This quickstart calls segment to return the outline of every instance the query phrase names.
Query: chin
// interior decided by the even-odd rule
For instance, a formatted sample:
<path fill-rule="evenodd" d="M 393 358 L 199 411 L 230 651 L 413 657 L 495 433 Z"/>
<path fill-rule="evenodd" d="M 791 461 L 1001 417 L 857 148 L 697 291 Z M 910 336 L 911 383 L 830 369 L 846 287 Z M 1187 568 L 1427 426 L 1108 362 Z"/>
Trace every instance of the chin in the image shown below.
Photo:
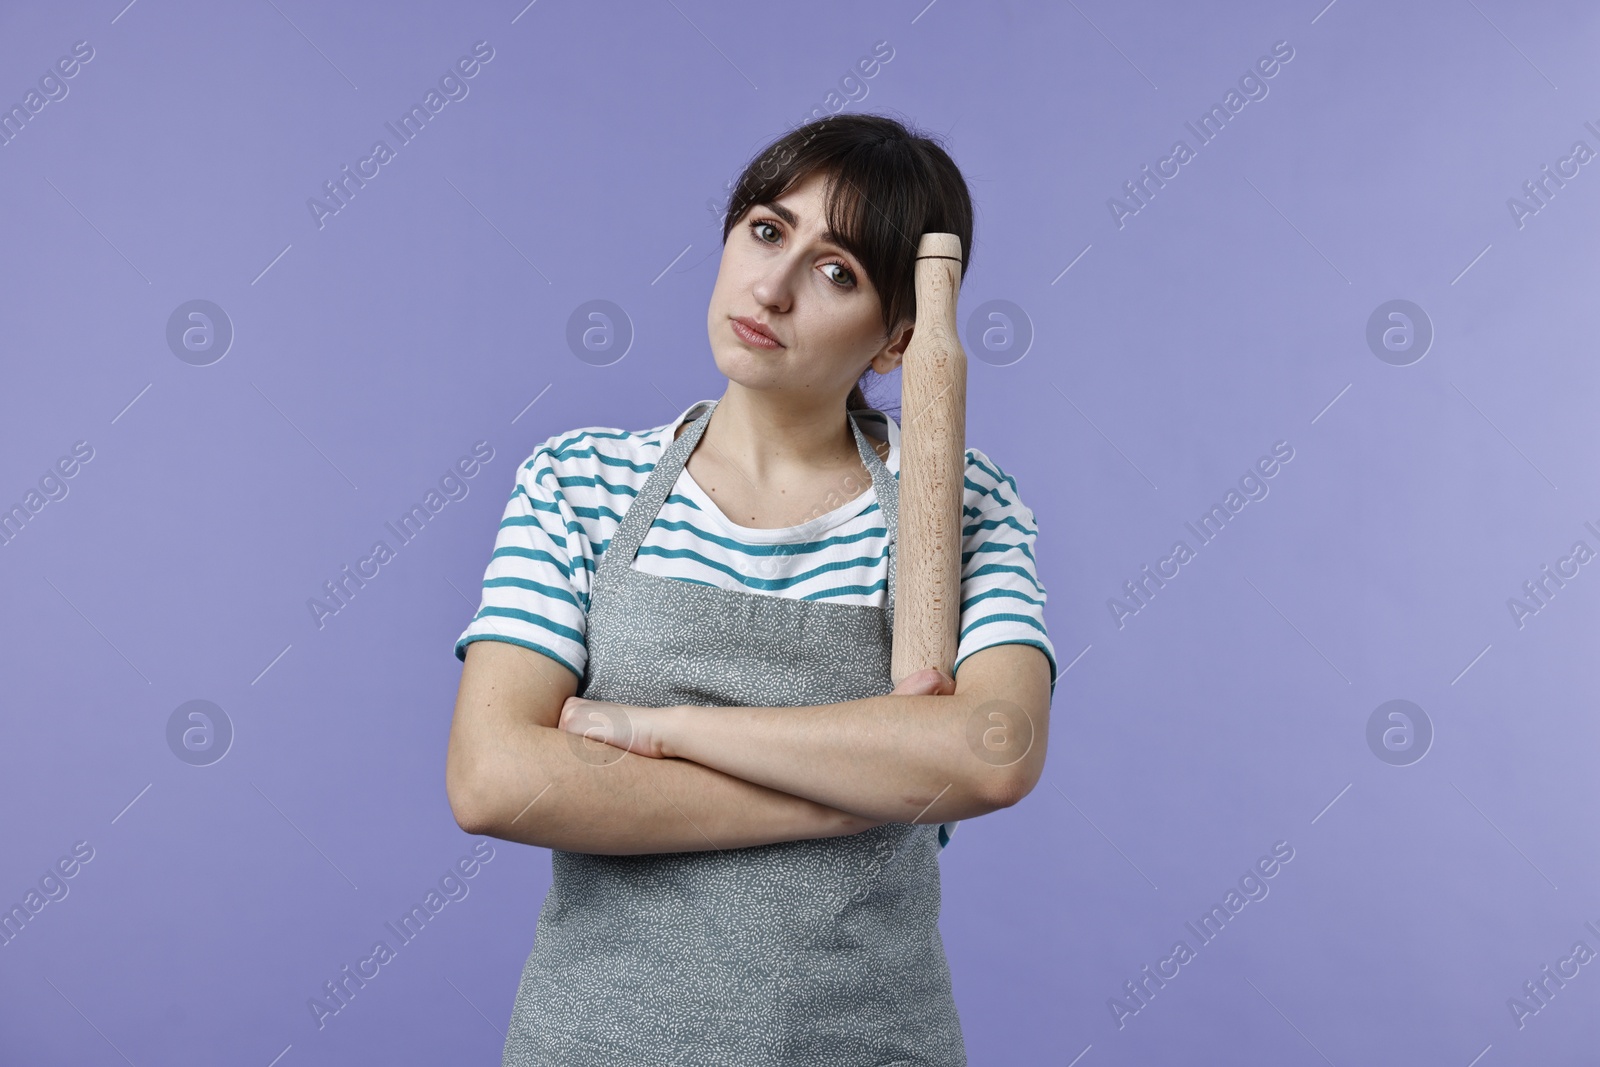
<path fill-rule="evenodd" d="M 783 386 L 782 375 L 774 359 L 778 352 L 764 354 L 736 343 L 723 347 L 713 346 L 714 360 L 719 371 L 731 381 L 747 388 L 760 390 Z"/>
<path fill-rule="evenodd" d="M 718 357 L 717 369 L 729 381 L 753 392 L 781 392 L 790 385 L 776 367 L 756 362 L 760 357 L 752 352 L 740 351 L 727 360 Z"/>

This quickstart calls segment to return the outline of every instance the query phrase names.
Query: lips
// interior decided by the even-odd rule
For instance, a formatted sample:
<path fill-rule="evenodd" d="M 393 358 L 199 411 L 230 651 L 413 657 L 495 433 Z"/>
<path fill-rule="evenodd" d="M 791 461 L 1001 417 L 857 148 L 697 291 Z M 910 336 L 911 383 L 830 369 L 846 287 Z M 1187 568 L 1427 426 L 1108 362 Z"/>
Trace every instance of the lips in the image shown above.
<path fill-rule="evenodd" d="M 772 348 L 782 347 L 781 342 L 772 334 L 770 330 L 751 318 L 747 317 L 734 317 L 732 321 L 735 334 L 748 343 L 761 347 Z"/>

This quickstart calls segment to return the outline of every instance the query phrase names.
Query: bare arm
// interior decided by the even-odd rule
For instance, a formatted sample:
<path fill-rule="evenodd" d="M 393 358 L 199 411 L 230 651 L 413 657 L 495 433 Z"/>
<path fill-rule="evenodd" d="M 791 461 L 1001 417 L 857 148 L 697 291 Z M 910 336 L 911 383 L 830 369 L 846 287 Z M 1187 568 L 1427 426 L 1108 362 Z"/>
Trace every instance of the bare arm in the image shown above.
<path fill-rule="evenodd" d="M 1007 643 L 978 651 L 963 661 L 952 693 L 936 695 L 889 695 L 818 706 L 792 707 L 680 707 L 651 710 L 575 699 L 566 702 L 561 725 L 575 734 L 587 730 L 628 752 L 661 757 L 658 763 L 684 759 L 874 821 L 925 823 L 970 818 L 1019 802 L 1036 784 L 1044 767 L 1050 699 L 1048 659 L 1036 647 Z"/>
<path fill-rule="evenodd" d="M 576 692 L 578 681 L 569 669 L 547 656 L 506 642 L 480 639 L 468 645 L 451 729 L 446 774 L 447 795 L 458 824 L 466 831 L 544 847 L 601 854 L 633 854 L 721 849 L 857 833 L 880 823 L 686 760 L 646 758 L 556 729 L 563 702 Z"/>

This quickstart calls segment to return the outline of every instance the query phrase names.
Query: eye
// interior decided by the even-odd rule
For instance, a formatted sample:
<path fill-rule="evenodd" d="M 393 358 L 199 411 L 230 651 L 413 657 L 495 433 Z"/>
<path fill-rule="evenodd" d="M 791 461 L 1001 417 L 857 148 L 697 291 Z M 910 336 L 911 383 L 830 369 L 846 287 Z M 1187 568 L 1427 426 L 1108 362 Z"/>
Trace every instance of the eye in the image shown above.
<path fill-rule="evenodd" d="M 831 274 L 828 279 L 841 289 L 854 289 L 857 285 L 855 272 L 845 263 L 839 260 L 832 260 L 820 265 L 824 268 L 833 267 L 842 272 L 843 277 Z M 776 234 L 781 232 L 778 222 L 770 218 L 759 218 L 751 221 L 749 227 L 752 237 L 759 242 L 767 244 L 774 244 L 775 240 L 769 240 L 763 232 L 769 230 Z"/>
<path fill-rule="evenodd" d="M 764 227 L 776 231 L 777 227 L 776 223 L 768 219 L 759 219 L 751 221 L 750 228 L 757 240 L 766 243 L 773 243 L 760 236 L 759 229 Z"/>
<path fill-rule="evenodd" d="M 848 283 L 840 283 L 838 278 L 830 278 L 837 284 L 841 284 L 841 288 L 853 288 L 855 285 L 855 277 L 853 272 L 844 263 L 836 261 L 832 261 L 822 265 L 825 267 L 838 267 L 848 278 Z"/>

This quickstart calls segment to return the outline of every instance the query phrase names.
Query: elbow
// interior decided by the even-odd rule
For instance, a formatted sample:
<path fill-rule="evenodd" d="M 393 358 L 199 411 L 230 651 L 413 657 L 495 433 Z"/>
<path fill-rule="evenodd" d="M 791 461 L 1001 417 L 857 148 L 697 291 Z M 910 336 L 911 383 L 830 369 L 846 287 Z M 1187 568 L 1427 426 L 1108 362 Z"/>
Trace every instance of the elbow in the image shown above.
<path fill-rule="evenodd" d="M 989 812 L 1014 806 L 1033 788 L 1017 776 L 994 776 L 978 794 L 983 805 Z"/>
<path fill-rule="evenodd" d="M 450 792 L 449 800 L 452 813 L 459 828 L 468 834 L 476 836 L 494 836 L 491 820 L 486 817 L 481 806 L 474 800 L 465 798 L 456 792 Z"/>
<path fill-rule="evenodd" d="M 466 833 L 474 835 L 493 835 L 493 821 L 476 785 L 476 778 L 469 763 L 452 752 L 446 770 L 446 790 L 448 802 L 457 825 Z"/>
<path fill-rule="evenodd" d="M 1014 806 L 1031 793 L 1040 779 L 1042 768 L 1032 760 L 1024 760 L 1011 766 L 991 768 L 974 789 L 975 794 L 987 809 L 991 811 Z"/>
<path fill-rule="evenodd" d="M 490 822 L 481 803 L 470 791 L 460 787 L 447 788 L 449 804 L 454 818 L 459 828 L 468 834 L 475 835 L 491 835 Z"/>
<path fill-rule="evenodd" d="M 1041 778 L 1046 757 L 1046 734 L 1049 709 L 1046 662 L 1036 649 L 1022 648 L 1034 660 L 1033 678 L 1019 681 L 992 671 L 977 678 L 969 702 L 974 705 L 965 723 L 969 796 L 990 811 L 1014 806 L 1033 791 Z M 1023 646 L 1000 646 L 1017 650 Z"/>

